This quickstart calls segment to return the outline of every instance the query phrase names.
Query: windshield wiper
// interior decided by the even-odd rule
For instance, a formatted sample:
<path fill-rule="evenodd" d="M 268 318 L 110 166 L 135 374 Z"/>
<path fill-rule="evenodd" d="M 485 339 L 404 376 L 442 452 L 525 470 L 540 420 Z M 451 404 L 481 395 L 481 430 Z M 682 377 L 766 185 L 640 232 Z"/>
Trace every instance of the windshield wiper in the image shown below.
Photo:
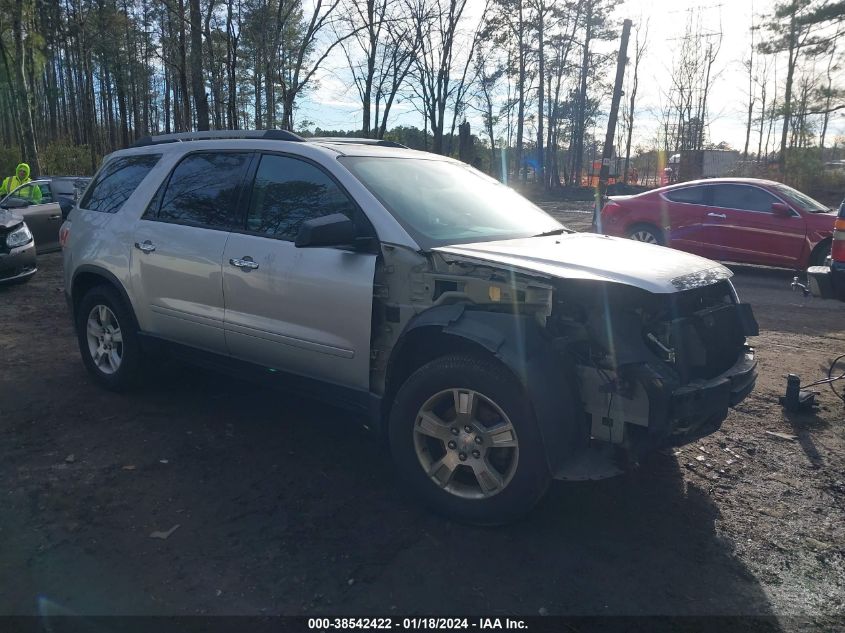
<path fill-rule="evenodd" d="M 531 236 L 532 238 L 537 237 L 543 237 L 555 235 L 558 235 L 569 232 L 566 228 L 558 228 Z"/>

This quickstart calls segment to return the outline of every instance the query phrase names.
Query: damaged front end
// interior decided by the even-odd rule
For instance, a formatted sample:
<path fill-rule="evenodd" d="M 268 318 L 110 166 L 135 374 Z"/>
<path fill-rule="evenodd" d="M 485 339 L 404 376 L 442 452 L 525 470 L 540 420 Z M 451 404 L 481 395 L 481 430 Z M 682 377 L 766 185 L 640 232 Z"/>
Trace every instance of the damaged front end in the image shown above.
<path fill-rule="evenodd" d="M 592 442 L 621 448 L 629 459 L 637 460 L 642 453 L 650 449 L 687 443 L 719 429 L 729 410 L 752 391 L 756 378 L 754 351 L 746 344 L 746 337 L 757 335 L 757 325 L 748 304 L 740 304 L 729 280 L 702 280 L 674 293 L 654 294 L 628 285 L 560 280 L 556 291 L 552 313 L 547 322 L 547 330 L 564 361 L 574 360 L 579 389 Z"/>
<path fill-rule="evenodd" d="M 757 335 L 757 325 L 749 306 L 739 302 L 726 269 L 702 259 L 709 267 L 666 280 L 657 292 L 629 283 L 583 274 L 582 278 L 536 270 L 464 254 L 436 252 L 426 256 L 405 249 L 387 248 L 376 274 L 371 386 L 389 407 L 393 393 L 412 369 L 441 352 L 453 351 L 461 339 L 486 350 L 518 376 L 532 405 L 543 438 L 550 471 L 559 479 L 596 479 L 616 474 L 651 449 L 687 443 L 718 429 L 731 408 L 751 393 L 756 379 L 756 361 L 745 337 Z"/>

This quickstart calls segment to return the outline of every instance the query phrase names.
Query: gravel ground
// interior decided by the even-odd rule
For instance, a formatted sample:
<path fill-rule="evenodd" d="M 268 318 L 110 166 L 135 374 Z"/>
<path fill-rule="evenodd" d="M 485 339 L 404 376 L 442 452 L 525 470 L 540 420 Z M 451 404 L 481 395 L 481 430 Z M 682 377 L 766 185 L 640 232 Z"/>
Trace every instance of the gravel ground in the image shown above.
<path fill-rule="evenodd" d="M 805 299 L 789 290 L 787 273 L 739 268 L 735 280 L 741 296 L 753 304 L 763 332 L 756 340 L 762 372 L 755 392 L 732 413 L 719 432 L 695 444 L 658 454 L 627 475 L 600 482 L 555 484 L 543 505 L 519 524 L 497 529 L 467 528 L 430 515 L 404 493 L 378 446 L 344 413 L 328 406 L 179 365 L 162 365 L 147 387 L 125 396 L 105 392 L 92 385 L 80 362 L 61 289 L 60 255 L 39 257 L 39 272 L 30 283 L 0 290 L 0 495 L 0 614 L 67 613 L 100 614 L 427 614 L 714 615 L 775 615 L 765 630 L 833 630 L 843 624 L 845 589 L 845 432 L 843 404 L 823 389 L 817 414 L 786 415 L 777 404 L 787 370 L 799 373 L 805 381 L 818 379 L 833 356 L 845 352 L 845 304 Z M 556 210 L 567 220 L 587 217 L 581 208 Z M 166 539 L 150 538 L 154 531 L 171 531 Z M 782 440 L 767 430 L 796 437 Z"/>

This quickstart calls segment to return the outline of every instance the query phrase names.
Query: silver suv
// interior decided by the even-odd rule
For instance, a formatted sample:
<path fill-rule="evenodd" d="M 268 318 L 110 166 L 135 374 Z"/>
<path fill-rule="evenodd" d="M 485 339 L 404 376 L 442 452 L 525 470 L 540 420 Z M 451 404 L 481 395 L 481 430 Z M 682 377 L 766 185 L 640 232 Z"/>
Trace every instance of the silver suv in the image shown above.
<path fill-rule="evenodd" d="M 573 233 L 507 187 L 458 161 L 375 140 L 305 139 L 284 131 L 193 133 L 147 138 L 108 157 L 62 229 L 66 291 L 84 364 L 97 381 L 110 390 L 130 387 L 144 372 L 143 356 L 163 351 L 244 375 L 250 373 L 364 413 L 370 429 L 385 436 L 402 479 L 437 511 L 474 523 L 499 523 L 523 514 L 541 499 L 551 479 L 590 479 L 612 475 L 650 449 L 689 442 L 719 428 L 729 410 L 754 388 L 757 364 L 745 338 L 758 332 L 750 307 L 739 302 L 726 268 L 712 261 L 666 248 L 593 234 Z"/>

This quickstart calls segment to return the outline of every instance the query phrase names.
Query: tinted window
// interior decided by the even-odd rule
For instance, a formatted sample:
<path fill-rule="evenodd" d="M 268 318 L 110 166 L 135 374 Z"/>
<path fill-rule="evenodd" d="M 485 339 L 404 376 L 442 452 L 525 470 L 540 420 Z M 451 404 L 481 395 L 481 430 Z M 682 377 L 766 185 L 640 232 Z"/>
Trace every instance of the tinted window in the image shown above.
<path fill-rule="evenodd" d="M 771 212 L 771 207 L 773 203 L 778 201 L 775 197 L 764 190 L 756 187 L 744 185 L 719 185 L 713 187 L 712 200 L 712 206 L 733 209 L 739 209 L 764 212 Z"/>
<path fill-rule="evenodd" d="M 35 183 L 28 183 L 14 190 L 9 198 L 18 198 L 26 201 L 30 204 L 44 204 L 53 202 L 52 193 L 49 185 L 45 183 L 33 184 Z"/>
<path fill-rule="evenodd" d="M 161 204 L 157 217 L 162 220 L 220 228 L 230 228 L 237 223 L 236 203 L 245 168 L 250 158 L 251 153 L 200 153 L 186 156 L 174 170 L 161 197 Z"/>
<path fill-rule="evenodd" d="M 341 213 L 354 220 L 355 207 L 348 197 L 326 173 L 309 163 L 294 158 L 271 155 L 264 155 L 256 173 L 247 220 L 247 230 L 287 240 L 294 240 L 303 221 L 332 214 Z"/>
<path fill-rule="evenodd" d="M 665 197 L 674 202 L 694 204 L 704 204 L 704 187 L 686 187 L 684 188 L 678 189 L 666 192 Z"/>
<path fill-rule="evenodd" d="M 81 178 L 53 178 L 50 184 L 54 198 L 62 197 L 69 198 L 73 200 L 77 200 L 87 187 L 91 180 L 90 178 L 79 177 Z"/>
<path fill-rule="evenodd" d="M 777 184 L 773 186 L 781 196 L 785 197 L 790 203 L 811 213 L 826 213 L 830 211 L 830 208 L 801 192 L 782 184 Z"/>
<path fill-rule="evenodd" d="M 104 165 L 86 192 L 79 206 L 83 208 L 106 213 L 114 213 L 118 211 L 144 178 L 159 160 L 161 155 L 146 154 L 115 158 Z"/>

